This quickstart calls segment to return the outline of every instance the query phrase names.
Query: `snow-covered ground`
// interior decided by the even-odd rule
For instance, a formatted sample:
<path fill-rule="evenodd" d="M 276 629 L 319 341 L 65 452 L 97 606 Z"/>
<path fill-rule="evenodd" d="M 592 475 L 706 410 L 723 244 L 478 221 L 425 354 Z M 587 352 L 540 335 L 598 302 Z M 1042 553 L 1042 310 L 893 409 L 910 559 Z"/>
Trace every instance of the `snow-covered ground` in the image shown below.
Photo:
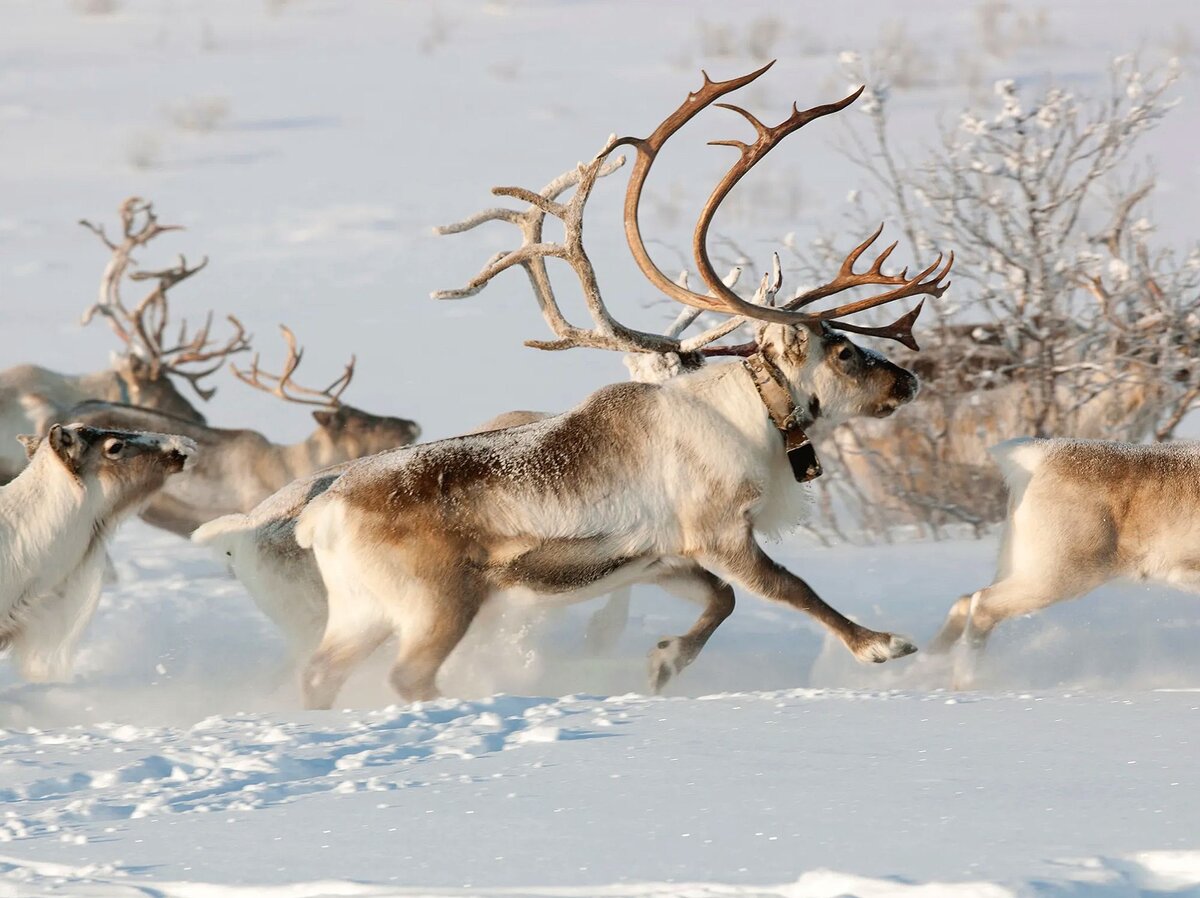
<path fill-rule="evenodd" d="M 205 552 L 136 523 L 117 537 L 118 585 L 108 590 L 70 685 L 29 686 L 0 669 L 0 895 L 316 898 L 323 895 L 804 896 L 1200 895 L 1200 601 L 1156 587 L 1120 585 L 1000 629 L 972 694 L 948 692 L 945 667 L 924 656 L 862 668 L 800 615 L 749 596 L 666 697 L 644 697 L 644 654 L 656 639 L 688 627 L 695 609 L 648 588 L 635 593 L 632 622 L 611 657 L 581 650 L 588 606 L 542 615 L 502 608 L 474 629 L 442 678 L 451 701 L 391 707 L 381 655 L 349 684 L 342 712 L 302 712 L 278 636 Z M 273 356 L 274 324 L 287 320 L 307 345 L 316 381 L 358 352 L 351 403 L 418 419 L 431 437 L 461 431 L 506 408 L 563 408 L 625 370 L 599 352 L 536 353 L 519 342 L 546 334 L 519 273 L 468 302 L 434 304 L 429 291 L 459 285 L 511 237 L 502 231 L 435 239 L 428 228 L 488 205 L 491 184 L 538 185 L 598 148 L 610 131 L 646 131 L 696 83 L 700 66 L 721 78 L 760 63 L 753 23 L 774 20 L 779 64 L 746 101 L 767 118 L 842 94 L 837 51 L 870 51 L 900 19 L 925 62 L 915 87 L 896 93 L 894 116 L 913 147 L 993 78 L 1045 79 L 1102 92 L 1112 54 L 1185 52 L 1180 108 L 1145 141 L 1163 187 L 1155 212 L 1165 238 L 1189 244 L 1200 183 L 1193 98 L 1200 10 L 1194 2 L 1057 2 L 1004 54 L 990 46 L 1043 7 L 1013 3 L 998 33 L 980 34 L 981 3 L 568 2 L 120 2 L 111 14 L 87 15 L 99 0 L 0 2 L 0 367 L 30 360 L 68 371 L 101 368 L 113 340 L 100 324 L 80 331 L 74 319 L 92 298 L 105 254 L 77 218 L 108 219 L 125 195 L 154 198 L 164 221 L 188 225 L 142 261 L 152 268 L 176 251 L 213 259 L 177 301 L 185 309 L 238 312 Z M 816 549 L 796 537 L 771 548 L 835 605 L 863 622 L 928 640 L 952 599 L 989 581 L 995 540 Z M 823 122 L 778 149 L 721 217 L 719 230 L 762 257 L 786 235 L 835 226 L 857 176 L 834 150 L 841 126 Z M 662 161 L 648 219 L 667 267 L 727 157 L 702 143 L 745 127 L 714 112 Z M 667 318 L 628 262 L 619 231 L 619 187 L 602 184 L 595 196 L 588 246 L 618 314 L 649 325 Z M 221 377 L 209 414 L 217 424 L 258 426 L 279 439 L 303 436 L 307 416 Z"/>
<path fill-rule="evenodd" d="M 611 658 L 593 659 L 581 652 L 584 607 L 478 627 L 452 659 L 442 684 L 458 698 L 412 707 L 389 705 L 383 656 L 351 682 L 340 712 L 301 712 L 279 639 L 232 582 L 198 550 L 135 524 L 118 539 L 119 586 L 106 598 L 72 685 L 22 686 L 5 670 L 0 685 L 0 841 L 0 894 L 247 896 L 450 894 L 469 887 L 493 894 L 831 895 L 893 893 L 922 882 L 989 896 L 1010 889 L 1062 892 L 1200 891 L 1200 652 L 1197 602 L 1144 587 L 1115 588 L 1001 629 L 988 656 L 979 693 L 949 693 L 944 667 L 920 655 L 889 666 L 861 668 L 799 615 L 748 597 L 667 697 L 641 696 L 644 653 L 654 640 L 688 625 L 691 606 L 646 589 L 635 594 L 632 623 Z M 987 541 L 820 551 L 785 542 L 777 552 L 838 605 L 860 619 L 928 638 L 951 596 L 987 579 L 993 545 Z"/>

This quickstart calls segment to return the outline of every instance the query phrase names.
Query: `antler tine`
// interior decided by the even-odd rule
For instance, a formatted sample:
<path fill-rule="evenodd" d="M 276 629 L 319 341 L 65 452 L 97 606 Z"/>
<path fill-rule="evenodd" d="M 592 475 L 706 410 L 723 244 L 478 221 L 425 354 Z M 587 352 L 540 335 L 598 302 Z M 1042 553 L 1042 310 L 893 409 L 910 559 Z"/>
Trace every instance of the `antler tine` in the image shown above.
<path fill-rule="evenodd" d="M 840 321 L 830 321 L 829 326 L 837 329 L 860 334 L 894 340 L 915 352 L 921 350 L 912 332 L 912 328 L 920 314 L 924 304 L 923 298 L 914 308 L 887 326 L 877 327 L 862 326 Z"/>
<path fill-rule="evenodd" d="M 352 380 L 355 373 L 356 361 L 356 354 L 352 354 L 342 373 L 319 394 L 330 397 L 330 405 L 335 407 L 341 404 L 340 397 Z"/>
<path fill-rule="evenodd" d="M 676 318 L 663 334 L 668 337 L 678 339 L 704 311 L 694 307 L 685 307 L 679 313 Z M 739 280 L 743 270 L 741 266 L 733 266 L 723 281 L 727 287 L 733 288 Z M 688 289 L 688 273 L 684 269 L 680 274 L 675 283 L 682 288 Z"/>
<path fill-rule="evenodd" d="M 132 272 L 129 276 L 133 281 L 154 280 L 156 285 L 129 315 L 139 340 L 146 348 L 149 363 L 158 371 L 164 371 L 187 380 L 202 398 L 210 398 L 216 390 L 200 388 L 198 381 L 216 372 L 229 356 L 249 350 L 250 342 L 244 327 L 236 316 L 229 315 L 225 317 L 235 332 L 221 344 L 213 345 L 211 339 L 213 313 L 208 311 L 203 325 L 189 337 L 187 319 L 181 320 L 175 345 L 166 345 L 163 338 L 170 320 L 168 290 L 204 269 L 210 260 L 206 257 L 197 265 L 189 266 L 185 257 L 181 254 L 176 265 L 164 270 Z M 216 362 L 200 370 L 189 370 L 183 366 Z"/>
<path fill-rule="evenodd" d="M 951 251 L 943 267 L 941 254 L 929 266 L 893 290 L 811 314 L 812 320 L 830 322 L 841 317 L 870 309 L 903 298 L 921 295 L 939 298 L 950 285 L 951 282 L 941 283 L 953 266 L 954 255 Z"/>
<path fill-rule="evenodd" d="M 337 409 L 342 404 L 340 398 L 350 383 L 355 373 L 356 356 L 352 355 L 342 374 L 323 390 L 316 390 L 300 386 L 294 382 L 293 376 L 303 357 L 304 349 L 299 347 L 292 329 L 280 323 L 280 330 L 287 348 L 287 355 L 280 374 L 272 374 L 261 369 L 259 353 L 255 353 L 249 371 L 243 371 L 231 362 L 230 367 L 236 377 L 244 383 L 289 402 Z M 303 398 L 306 396 L 319 397 L 315 399 Z"/>
<path fill-rule="evenodd" d="M 218 359 L 218 368 L 227 356 L 250 350 L 250 338 L 240 320 L 235 315 L 227 315 L 226 319 L 233 327 L 235 332 L 221 345 L 214 348 L 209 348 L 210 342 L 208 337 L 212 321 L 212 313 L 208 314 L 204 328 L 189 341 L 183 341 L 179 346 L 164 349 L 164 357 L 169 360 L 164 365 L 174 373 L 184 374 L 177 366 L 184 364 L 200 363 Z"/>
<path fill-rule="evenodd" d="M 782 285 L 782 271 L 778 252 L 772 252 L 772 269 L 769 282 L 765 273 L 754 301 L 756 305 L 774 305 L 775 298 Z"/>

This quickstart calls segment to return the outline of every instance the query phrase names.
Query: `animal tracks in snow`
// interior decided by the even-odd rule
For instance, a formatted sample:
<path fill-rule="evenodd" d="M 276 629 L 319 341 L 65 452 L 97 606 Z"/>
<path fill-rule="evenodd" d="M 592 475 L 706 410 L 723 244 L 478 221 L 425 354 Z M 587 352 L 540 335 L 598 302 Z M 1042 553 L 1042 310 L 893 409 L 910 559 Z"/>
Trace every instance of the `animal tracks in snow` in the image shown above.
<path fill-rule="evenodd" d="M 563 714 L 561 701 L 501 696 L 476 702 L 443 701 L 343 715 L 304 714 L 286 722 L 257 716 L 213 717 L 186 729 L 103 725 L 46 733 L 35 730 L 0 735 L 0 782 L 25 781 L 0 788 L 0 804 L 8 809 L 0 820 L 0 841 L 70 829 L 72 824 L 170 814 L 253 810 L 324 792 L 388 791 L 414 786 L 401 775 L 413 762 L 432 757 L 472 758 L 529 744 L 604 735 L 579 728 L 561 728 L 550 723 Z M 45 776 L 56 768 L 73 771 Z"/>

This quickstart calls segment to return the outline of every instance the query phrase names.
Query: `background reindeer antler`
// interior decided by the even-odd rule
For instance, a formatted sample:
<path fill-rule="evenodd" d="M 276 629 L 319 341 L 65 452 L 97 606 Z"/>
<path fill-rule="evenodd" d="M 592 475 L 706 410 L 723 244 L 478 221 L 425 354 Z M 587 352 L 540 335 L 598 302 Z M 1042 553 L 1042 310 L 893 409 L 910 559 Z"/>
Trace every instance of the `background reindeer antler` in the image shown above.
<path fill-rule="evenodd" d="M 240 321 L 233 315 L 226 316 L 235 331 L 225 342 L 214 342 L 210 337 L 213 320 L 211 311 L 200 329 L 189 336 L 186 319 L 181 320 L 177 335 L 172 342 L 166 335 L 169 319 L 168 290 L 205 268 L 208 258 L 191 267 L 181 253 L 177 265 L 158 271 L 128 271 L 134 260 L 131 254 L 164 232 L 184 229 L 180 226 L 159 224 L 151 203 L 131 196 L 118 207 L 123 235 L 118 243 L 110 239 L 103 226 L 82 219 L 79 223 L 95 233 L 112 252 L 101 279 L 99 298 L 81 317 L 85 326 L 99 313 L 106 318 L 114 332 L 126 344 L 129 353 L 147 363 L 153 380 L 165 373 L 187 380 L 202 398 L 210 400 L 216 388 L 202 388 L 199 382 L 219 369 L 227 357 L 250 348 L 249 339 Z M 132 281 L 154 281 L 154 287 L 131 309 L 126 306 L 121 295 L 121 285 L 126 276 Z M 184 366 L 207 365 L 199 369 Z"/>
<path fill-rule="evenodd" d="M 272 394 L 286 401 L 335 409 L 342 404 L 340 398 L 352 380 L 355 371 L 356 357 L 352 355 L 342 374 L 323 390 L 315 390 L 296 385 L 292 379 L 303 357 L 303 348 L 299 348 L 294 334 L 287 326 L 281 324 L 280 328 L 288 351 L 281 373 L 276 375 L 261 371 L 258 352 L 254 357 L 249 371 L 242 371 L 231 362 L 230 367 L 237 378 L 248 385 Z"/>

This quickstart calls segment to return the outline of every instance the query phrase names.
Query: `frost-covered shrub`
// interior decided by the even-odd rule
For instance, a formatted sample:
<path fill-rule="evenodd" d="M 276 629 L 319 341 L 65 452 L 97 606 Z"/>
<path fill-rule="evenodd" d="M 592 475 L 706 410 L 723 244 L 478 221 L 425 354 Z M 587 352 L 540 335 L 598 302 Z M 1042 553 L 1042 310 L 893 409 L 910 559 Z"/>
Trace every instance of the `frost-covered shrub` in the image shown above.
<path fill-rule="evenodd" d="M 919 401 L 889 422 L 866 422 L 843 428 L 826 453 L 838 457 L 830 505 L 882 530 L 914 521 L 936 536 L 955 521 L 979 531 L 1004 515 L 1004 490 L 985 452 L 988 445 L 1016 435 L 1073 435 L 1133 440 L 1169 438 L 1200 396 L 1200 368 L 1191 362 L 1200 344 L 1200 249 L 1179 253 L 1157 242 L 1148 202 L 1155 180 L 1129 163 L 1140 138 L 1169 112 L 1168 92 L 1178 68 L 1144 74 L 1130 57 L 1114 61 L 1107 97 L 1091 99 L 1052 85 L 1038 91 L 1001 80 L 989 108 L 967 111 L 920 164 L 903 166 L 887 138 L 888 85 L 868 76 L 859 57 L 845 53 L 841 61 L 851 81 L 873 85 L 858 105 L 869 123 L 869 136 L 856 135 L 849 153 L 868 175 L 871 201 L 856 209 L 856 218 L 878 220 L 881 204 L 922 257 L 945 248 L 955 251 L 954 288 L 944 299 L 927 305 L 920 330 L 923 353 L 896 359 L 919 371 L 924 387 Z M 824 268 L 846 251 L 818 241 L 809 260 Z"/>

